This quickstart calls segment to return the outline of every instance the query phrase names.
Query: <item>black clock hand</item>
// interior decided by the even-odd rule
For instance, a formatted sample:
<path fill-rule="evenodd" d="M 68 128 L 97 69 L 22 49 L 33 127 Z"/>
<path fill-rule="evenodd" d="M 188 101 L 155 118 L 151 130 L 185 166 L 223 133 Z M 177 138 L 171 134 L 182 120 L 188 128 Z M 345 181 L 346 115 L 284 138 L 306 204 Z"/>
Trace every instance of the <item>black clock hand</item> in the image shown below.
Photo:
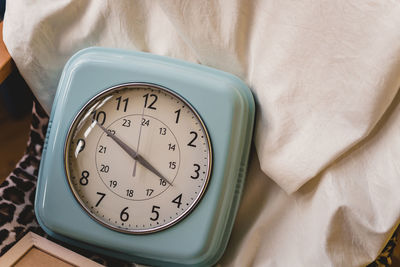
<path fill-rule="evenodd" d="M 106 128 L 105 128 L 100 124 L 99 124 L 97 120 L 93 121 L 113 140 L 130 156 L 135 160 L 136 160 L 140 163 L 146 168 L 162 179 L 164 181 L 170 185 L 172 186 L 172 183 L 167 179 L 159 172 L 146 160 L 134 150 L 126 144 L 120 139 L 116 136 L 112 134 L 109 134 L 109 133 Z"/>

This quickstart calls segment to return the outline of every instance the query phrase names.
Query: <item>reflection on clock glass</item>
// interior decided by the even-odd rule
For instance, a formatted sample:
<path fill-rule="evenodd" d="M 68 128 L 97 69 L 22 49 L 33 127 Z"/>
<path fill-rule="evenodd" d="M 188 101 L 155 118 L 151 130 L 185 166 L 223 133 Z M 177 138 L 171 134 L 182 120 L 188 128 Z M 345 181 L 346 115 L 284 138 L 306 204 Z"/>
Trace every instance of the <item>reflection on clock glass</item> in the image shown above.
<path fill-rule="evenodd" d="M 113 87 L 89 101 L 76 117 L 70 128 L 65 147 L 65 165 L 68 181 L 75 197 L 89 215 L 102 224 L 117 231 L 142 234 L 162 230 L 180 221 L 195 207 L 204 193 L 210 177 L 212 158 L 211 146 L 207 130 L 200 117 L 192 107 L 178 95 L 160 86 L 142 83 L 133 83 Z"/>

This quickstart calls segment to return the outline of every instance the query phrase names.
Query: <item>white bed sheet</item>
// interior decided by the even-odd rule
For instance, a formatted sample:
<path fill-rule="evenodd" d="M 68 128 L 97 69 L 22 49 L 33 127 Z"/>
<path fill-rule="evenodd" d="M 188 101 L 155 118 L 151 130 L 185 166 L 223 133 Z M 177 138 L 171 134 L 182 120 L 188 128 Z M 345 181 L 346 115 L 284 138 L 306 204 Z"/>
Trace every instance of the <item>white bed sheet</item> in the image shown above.
<path fill-rule="evenodd" d="M 400 222 L 400 104 L 400 1 L 333 0 L 265 1 L 226 0 L 214 1 L 33 1 L 13 0 L 7 2 L 4 26 L 4 38 L 6 45 L 18 68 L 45 109 L 49 112 L 63 65 L 74 52 L 89 46 L 104 46 L 144 51 L 208 65 L 237 75 L 251 87 L 257 103 L 257 116 L 253 151 L 243 199 L 228 248 L 220 263 L 224 266 L 362 266 L 374 260 Z"/>

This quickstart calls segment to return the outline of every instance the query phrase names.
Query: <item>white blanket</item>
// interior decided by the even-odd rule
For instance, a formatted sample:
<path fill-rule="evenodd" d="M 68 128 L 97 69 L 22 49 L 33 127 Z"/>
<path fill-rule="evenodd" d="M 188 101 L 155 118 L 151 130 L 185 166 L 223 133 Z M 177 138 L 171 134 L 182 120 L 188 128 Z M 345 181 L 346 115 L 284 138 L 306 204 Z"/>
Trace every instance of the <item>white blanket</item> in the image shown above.
<path fill-rule="evenodd" d="M 243 0 L 195 1 L 31 1 L 13 0 L 7 2 L 4 26 L 4 40 L 20 71 L 45 109 L 49 112 L 63 65 L 74 52 L 89 46 L 102 46 L 144 51 L 199 63 L 232 73 L 240 77 L 251 87 L 257 103 L 257 116 L 253 152 L 243 198 L 229 246 L 220 264 L 224 266 L 361 266 L 374 260 L 390 237 L 400 221 L 400 21 L 400 1 L 332 0 L 281 0 L 249 1 Z"/>

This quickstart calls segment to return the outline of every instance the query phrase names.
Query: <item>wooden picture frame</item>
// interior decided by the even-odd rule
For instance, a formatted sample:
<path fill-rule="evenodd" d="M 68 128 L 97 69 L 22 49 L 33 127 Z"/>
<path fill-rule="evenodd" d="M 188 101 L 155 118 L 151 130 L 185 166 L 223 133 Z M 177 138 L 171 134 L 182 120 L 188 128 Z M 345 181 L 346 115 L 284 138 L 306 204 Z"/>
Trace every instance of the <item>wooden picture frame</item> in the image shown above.
<path fill-rule="evenodd" d="M 73 266 L 81 266 L 96 267 L 103 266 L 87 258 L 59 245 L 36 234 L 29 232 L 6 253 L 0 258 L 0 266 L 14 266 L 18 267 L 33 266 L 39 267 L 44 266 L 66 267 Z"/>

